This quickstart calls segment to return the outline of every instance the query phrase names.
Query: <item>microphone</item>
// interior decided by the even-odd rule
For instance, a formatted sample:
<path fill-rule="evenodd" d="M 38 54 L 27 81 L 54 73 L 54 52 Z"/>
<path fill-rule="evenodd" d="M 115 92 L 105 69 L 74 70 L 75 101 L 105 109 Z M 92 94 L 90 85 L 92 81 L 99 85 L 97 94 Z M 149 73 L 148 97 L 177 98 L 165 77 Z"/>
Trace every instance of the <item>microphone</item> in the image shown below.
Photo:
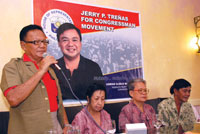
<path fill-rule="evenodd" d="M 59 70 L 61 70 L 61 69 L 58 64 L 54 63 L 56 64 L 52 64 Z M 43 52 L 43 58 L 47 57 L 45 56 L 50 56 L 50 54 L 45 52 L 44 54 Z"/>

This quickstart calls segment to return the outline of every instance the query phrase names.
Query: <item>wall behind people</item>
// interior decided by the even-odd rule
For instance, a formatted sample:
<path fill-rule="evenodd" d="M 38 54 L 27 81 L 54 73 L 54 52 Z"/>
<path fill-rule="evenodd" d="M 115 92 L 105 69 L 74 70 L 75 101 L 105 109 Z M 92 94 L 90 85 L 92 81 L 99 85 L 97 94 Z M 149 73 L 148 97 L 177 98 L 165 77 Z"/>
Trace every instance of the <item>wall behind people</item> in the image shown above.
<path fill-rule="evenodd" d="M 71 0 L 71 1 L 108 7 L 140 12 L 141 16 L 142 37 L 144 72 L 144 77 L 150 90 L 149 98 L 164 97 L 171 96 L 168 90 L 173 82 L 176 78 L 184 78 L 191 82 L 192 86 L 192 91 L 190 101 L 194 104 L 200 104 L 200 94 L 198 85 L 199 85 L 200 74 L 199 70 L 200 64 L 200 55 L 196 53 L 196 50 L 192 47 L 190 43 L 193 37 L 195 37 L 195 29 L 193 19 L 196 16 L 200 15 L 200 8 L 197 6 L 200 5 L 200 1 L 196 0 L 174 0 L 173 2 L 169 1 L 141 0 L 118 0 L 116 3 L 116 0 Z M 1 14 L 0 37 L 0 74 L 1 76 L 4 64 L 14 57 L 20 57 L 22 53 L 19 40 L 19 32 L 21 28 L 33 22 L 32 19 L 32 0 L 14 0 L 10 1 L 2 0 L 0 2 L 1 7 L 0 10 Z M 9 108 L 8 104 L 5 100 L 1 91 L 0 92 L 0 111 L 7 111 Z"/>

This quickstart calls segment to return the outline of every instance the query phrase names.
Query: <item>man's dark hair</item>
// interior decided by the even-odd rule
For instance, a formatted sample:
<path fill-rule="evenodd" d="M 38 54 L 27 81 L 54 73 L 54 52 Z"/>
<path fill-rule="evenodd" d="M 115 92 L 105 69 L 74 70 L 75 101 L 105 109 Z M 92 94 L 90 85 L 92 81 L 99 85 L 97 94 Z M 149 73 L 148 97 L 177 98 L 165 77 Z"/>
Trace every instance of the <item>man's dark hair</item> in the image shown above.
<path fill-rule="evenodd" d="M 174 94 L 174 89 L 179 90 L 181 88 L 191 87 L 190 81 L 189 83 L 187 80 L 183 79 L 177 79 L 177 81 L 176 79 L 170 89 L 170 93 L 173 94 Z"/>
<path fill-rule="evenodd" d="M 80 30 L 74 25 L 70 23 L 64 23 L 61 25 L 60 26 L 57 30 L 57 38 L 58 42 L 59 40 L 60 35 L 66 31 L 66 30 L 75 29 L 77 32 L 80 38 L 80 41 L 82 41 L 82 36 Z"/>
<path fill-rule="evenodd" d="M 42 27 L 38 25 L 32 24 L 29 25 L 24 27 L 23 27 L 21 31 L 20 32 L 20 41 L 24 41 L 25 38 L 28 32 L 32 30 L 39 30 L 43 32 L 44 34 Z"/>

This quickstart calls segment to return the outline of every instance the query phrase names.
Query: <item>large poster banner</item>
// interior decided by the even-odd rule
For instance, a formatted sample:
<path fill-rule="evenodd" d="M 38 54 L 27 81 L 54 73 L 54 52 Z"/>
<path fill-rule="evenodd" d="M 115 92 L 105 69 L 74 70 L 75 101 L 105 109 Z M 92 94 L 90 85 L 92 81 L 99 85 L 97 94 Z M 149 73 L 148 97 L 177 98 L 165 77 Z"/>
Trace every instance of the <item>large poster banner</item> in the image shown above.
<path fill-rule="evenodd" d="M 99 64 L 104 75 L 104 78 L 106 82 L 107 96 L 108 99 L 120 99 L 129 97 L 126 86 L 128 81 L 134 78 L 143 78 L 142 53 L 141 33 L 140 18 L 140 14 L 137 12 L 124 10 L 84 4 L 58 0 L 33 0 L 33 17 L 34 23 L 42 26 L 46 35 L 50 41 L 50 45 L 48 47 L 48 52 L 52 55 L 57 59 L 61 57 L 62 55 L 61 51 L 57 44 L 56 29 L 63 23 L 67 22 L 72 23 L 80 29 L 83 37 L 81 55 L 94 61 Z"/>

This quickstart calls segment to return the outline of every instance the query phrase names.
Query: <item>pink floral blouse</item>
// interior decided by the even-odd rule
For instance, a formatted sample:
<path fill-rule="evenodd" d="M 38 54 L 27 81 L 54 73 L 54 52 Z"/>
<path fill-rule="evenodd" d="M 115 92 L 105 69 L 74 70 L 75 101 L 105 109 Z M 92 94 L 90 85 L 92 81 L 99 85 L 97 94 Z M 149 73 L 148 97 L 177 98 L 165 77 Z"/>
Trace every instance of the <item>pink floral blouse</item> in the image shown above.
<path fill-rule="evenodd" d="M 156 116 L 155 111 L 152 106 L 151 106 L 148 104 L 144 104 L 144 112 L 141 112 L 139 108 L 131 101 L 131 102 L 123 107 L 120 113 L 119 118 L 119 130 L 124 131 L 125 129 L 125 124 L 132 123 L 146 123 L 144 124 L 148 127 L 146 128 L 153 128 L 153 121 L 157 120 L 156 119 Z"/>
<path fill-rule="evenodd" d="M 104 134 L 100 128 L 99 129 L 95 123 L 88 114 L 85 109 L 86 107 L 84 108 L 77 114 L 72 122 L 72 126 L 78 126 L 80 130 L 80 133 L 83 134 Z M 110 114 L 108 114 L 103 108 L 100 112 L 100 121 L 101 119 L 100 127 L 105 131 L 110 129 L 112 125 L 111 123 L 111 119 Z"/>

